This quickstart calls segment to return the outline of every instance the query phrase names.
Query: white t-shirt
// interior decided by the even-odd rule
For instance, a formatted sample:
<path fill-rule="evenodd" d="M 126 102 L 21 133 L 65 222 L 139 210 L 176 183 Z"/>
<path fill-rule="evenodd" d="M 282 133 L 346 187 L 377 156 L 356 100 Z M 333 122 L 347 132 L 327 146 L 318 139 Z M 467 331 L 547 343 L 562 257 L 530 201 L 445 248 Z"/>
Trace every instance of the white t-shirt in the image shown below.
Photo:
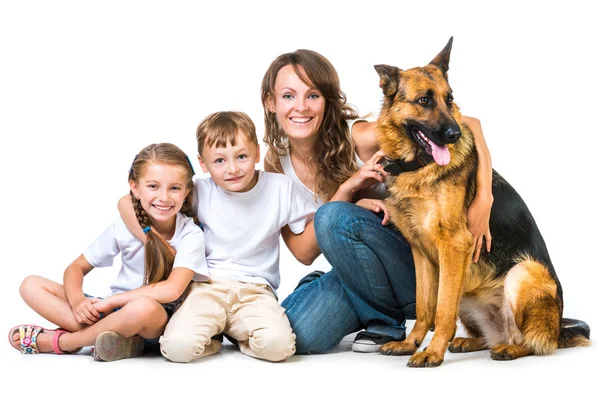
<path fill-rule="evenodd" d="M 255 186 L 247 192 L 230 192 L 216 185 L 211 178 L 196 178 L 194 182 L 196 190 L 197 208 L 198 217 L 204 228 L 206 237 L 206 259 L 210 275 L 221 275 L 235 280 L 270 285 L 275 291 L 280 283 L 279 260 L 279 239 L 281 228 L 288 225 L 293 233 L 298 234 L 302 233 L 306 225 L 314 216 L 317 206 L 298 195 L 294 183 L 286 175 L 258 171 L 258 180 Z"/>
<path fill-rule="evenodd" d="M 129 232 L 120 216 L 85 250 L 83 254 L 87 261 L 94 267 L 108 267 L 112 266 L 114 258 L 121 252 L 122 266 L 115 282 L 110 286 L 111 294 L 123 292 L 139 288 L 143 285 L 144 273 L 144 244 Z M 180 267 L 187 268 L 195 272 L 194 281 L 208 281 L 208 270 L 206 262 L 203 231 L 194 223 L 193 219 L 178 212 L 176 218 L 176 227 L 174 235 L 168 242 L 177 251 L 174 262 L 173 268 Z"/>

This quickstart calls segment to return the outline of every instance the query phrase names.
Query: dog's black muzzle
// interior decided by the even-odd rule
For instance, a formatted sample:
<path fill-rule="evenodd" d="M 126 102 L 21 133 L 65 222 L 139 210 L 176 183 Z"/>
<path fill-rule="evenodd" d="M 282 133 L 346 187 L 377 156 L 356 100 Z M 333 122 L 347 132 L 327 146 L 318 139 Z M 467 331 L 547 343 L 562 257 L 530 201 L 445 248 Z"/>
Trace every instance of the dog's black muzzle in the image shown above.
<path fill-rule="evenodd" d="M 435 144 L 440 145 L 452 144 L 457 142 L 461 136 L 460 126 L 454 121 L 441 124 L 438 128 L 428 130 L 421 127 L 421 129 Z"/>
<path fill-rule="evenodd" d="M 457 124 L 451 126 L 443 128 L 443 132 L 441 134 L 441 141 L 445 144 L 451 144 L 456 142 L 461 137 L 461 133 L 460 128 L 459 129 Z"/>

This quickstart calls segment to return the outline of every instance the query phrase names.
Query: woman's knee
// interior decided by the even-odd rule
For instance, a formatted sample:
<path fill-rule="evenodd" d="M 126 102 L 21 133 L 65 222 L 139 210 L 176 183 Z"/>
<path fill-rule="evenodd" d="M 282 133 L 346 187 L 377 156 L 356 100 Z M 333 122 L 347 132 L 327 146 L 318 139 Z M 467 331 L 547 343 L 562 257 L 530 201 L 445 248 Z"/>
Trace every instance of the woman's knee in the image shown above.
<path fill-rule="evenodd" d="M 340 241 L 343 241 L 353 230 L 358 221 L 355 217 L 357 205 L 346 202 L 332 202 L 319 207 L 316 213 L 314 225 L 317 240 L 322 250 L 337 250 L 340 246 Z"/>
<path fill-rule="evenodd" d="M 317 232 L 326 233 L 330 232 L 331 230 L 335 230 L 344 225 L 348 215 L 355 205 L 347 202 L 336 201 L 325 204 L 318 208 L 315 217 L 315 229 Z"/>

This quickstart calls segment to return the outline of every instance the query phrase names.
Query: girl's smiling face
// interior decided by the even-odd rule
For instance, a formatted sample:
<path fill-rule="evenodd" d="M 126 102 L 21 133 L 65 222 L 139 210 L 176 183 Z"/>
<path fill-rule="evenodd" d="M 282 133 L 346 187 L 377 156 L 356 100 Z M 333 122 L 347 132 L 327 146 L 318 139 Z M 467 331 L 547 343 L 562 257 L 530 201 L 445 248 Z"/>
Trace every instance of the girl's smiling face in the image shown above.
<path fill-rule="evenodd" d="M 130 181 L 130 187 L 134 195 L 138 199 L 155 227 L 167 225 L 173 223 L 176 215 L 180 210 L 189 191 L 186 185 L 186 171 L 179 166 L 152 162 L 146 165 L 142 174 L 137 181 Z"/>
<path fill-rule="evenodd" d="M 290 139 L 301 139 L 312 138 L 316 136 L 321 126 L 324 117 L 325 109 L 325 99 L 321 93 L 316 89 L 304 83 L 295 71 L 293 65 L 286 65 L 279 70 L 276 77 L 274 95 L 268 100 L 268 109 L 275 114 L 279 125 Z M 299 67 L 298 69 L 302 76 L 306 77 L 303 67 Z"/>

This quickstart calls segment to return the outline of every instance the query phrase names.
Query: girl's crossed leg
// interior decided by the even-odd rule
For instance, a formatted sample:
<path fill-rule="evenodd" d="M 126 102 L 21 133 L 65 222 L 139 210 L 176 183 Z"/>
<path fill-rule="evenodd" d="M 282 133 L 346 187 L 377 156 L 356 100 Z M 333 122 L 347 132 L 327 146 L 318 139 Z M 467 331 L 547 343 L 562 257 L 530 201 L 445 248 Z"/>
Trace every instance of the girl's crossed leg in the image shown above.
<path fill-rule="evenodd" d="M 78 322 L 73 313 L 62 285 L 51 280 L 37 276 L 29 276 L 23 282 L 20 289 L 21 296 L 28 305 L 44 318 L 69 332 L 62 334 L 58 340 L 58 347 L 61 352 L 73 352 L 85 346 L 93 346 L 98 335 L 106 331 L 114 331 L 125 337 L 130 337 L 137 335 L 147 339 L 155 338 L 161 335 L 168 320 L 167 314 L 163 306 L 154 299 L 147 297 L 139 297 L 129 302 L 119 310 L 105 316 L 90 325 Z M 46 331 L 37 335 L 37 347 L 40 352 L 53 352 L 52 342 L 54 333 Z M 13 338 L 13 345 L 19 349 L 20 338 L 17 332 Z"/>

